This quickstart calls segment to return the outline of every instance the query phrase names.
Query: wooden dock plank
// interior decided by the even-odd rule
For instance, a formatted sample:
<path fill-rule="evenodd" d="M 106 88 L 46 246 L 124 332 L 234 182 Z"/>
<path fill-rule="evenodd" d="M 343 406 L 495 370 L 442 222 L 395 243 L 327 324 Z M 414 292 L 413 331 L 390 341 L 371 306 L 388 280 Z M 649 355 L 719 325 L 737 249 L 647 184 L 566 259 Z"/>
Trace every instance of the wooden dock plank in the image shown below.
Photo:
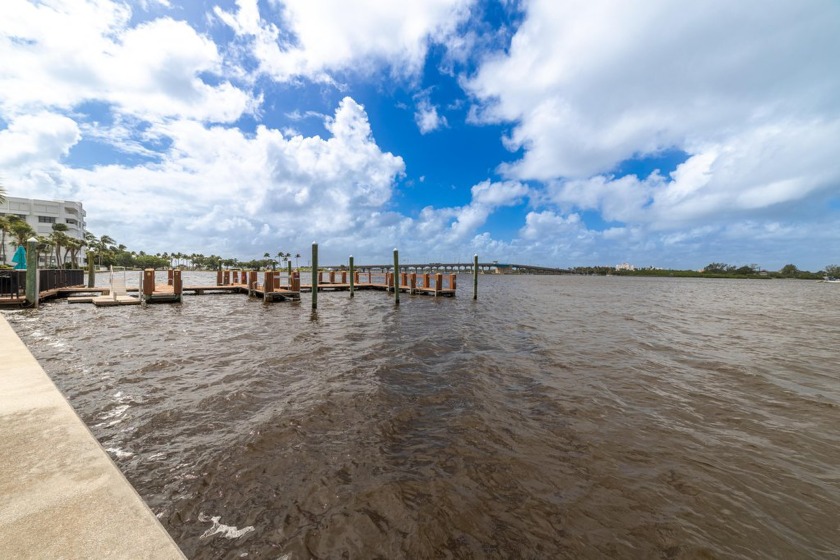
<path fill-rule="evenodd" d="M 109 295 L 107 296 L 100 296 L 92 298 L 92 303 L 97 306 L 106 307 L 114 306 L 135 305 L 141 304 L 141 300 L 137 297 L 131 296 L 113 296 Z"/>

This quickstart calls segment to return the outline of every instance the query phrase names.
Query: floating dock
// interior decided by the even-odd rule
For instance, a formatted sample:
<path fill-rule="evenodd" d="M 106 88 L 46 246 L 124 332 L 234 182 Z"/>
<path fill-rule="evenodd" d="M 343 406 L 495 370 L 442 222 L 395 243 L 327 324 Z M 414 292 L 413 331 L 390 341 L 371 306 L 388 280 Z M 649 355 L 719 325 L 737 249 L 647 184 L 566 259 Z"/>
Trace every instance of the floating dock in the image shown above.
<path fill-rule="evenodd" d="M 4 318 L 0 317 L 0 421 L 0 558 L 83 558 L 184 560 L 184 556 L 170 536 L 86 427 Z"/>

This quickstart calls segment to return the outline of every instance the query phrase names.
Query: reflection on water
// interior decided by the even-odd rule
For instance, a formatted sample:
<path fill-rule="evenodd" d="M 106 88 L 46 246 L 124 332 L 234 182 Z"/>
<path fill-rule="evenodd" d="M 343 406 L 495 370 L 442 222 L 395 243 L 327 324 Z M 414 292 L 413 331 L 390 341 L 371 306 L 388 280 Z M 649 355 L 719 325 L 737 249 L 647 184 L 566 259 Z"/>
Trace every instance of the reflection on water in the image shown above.
<path fill-rule="evenodd" d="M 794 558 L 833 558 L 840 549 L 840 383 L 835 350 L 840 337 L 840 293 L 834 285 L 792 281 L 725 281 L 583 277 L 483 277 L 477 303 L 464 290 L 457 299 L 404 296 L 398 308 L 381 292 L 321 294 L 317 314 L 312 315 L 307 302 L 264 304 L 241 295 L 186 296 L 183 305 L 113 308 L 50 303 L 35 311 L 7 314 L 11 323 L 189 558 L 365 558 L 482 557 L 531 558 Z M 213 282 L 211 275 L 186 274 L 185 284 Z"/>

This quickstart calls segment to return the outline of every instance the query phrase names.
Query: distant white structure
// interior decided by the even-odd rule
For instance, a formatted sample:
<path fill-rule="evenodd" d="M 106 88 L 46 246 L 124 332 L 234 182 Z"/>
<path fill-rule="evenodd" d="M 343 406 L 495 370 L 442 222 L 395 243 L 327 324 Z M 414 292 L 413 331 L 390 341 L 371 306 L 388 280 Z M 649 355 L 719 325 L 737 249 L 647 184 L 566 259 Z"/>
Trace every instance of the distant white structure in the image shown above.
<path fill-rule="evenodd" d="M 6 201 L 0 205 L 0 215 L 16 215 L 25 220 L 35 231 L 37 235 L 49 236 L 53 231 L 52 226 L 57 223 L 67 224 L 66 236 L 83 241 L 85 232 L 86 223 L 85 221 L 86 213 L 81 202 L 71 201 L 48 200 L 32 199 L 6 196 Z M 15 250 L 14 241 L 7 232 L 5 247 L 6 264 L 10 263 Z M 84 249 L 79 253 L 80 261 L 84 261 L 85 254 Z M 42 256 L 42 261 L 46 258 Z"/>
<path fill-rule="evenodd" d="M 634 265 L 627 263 L 622 263 L 615 266 L 615 270 L 620 270 L 635 271 L 636 269 Z"/>

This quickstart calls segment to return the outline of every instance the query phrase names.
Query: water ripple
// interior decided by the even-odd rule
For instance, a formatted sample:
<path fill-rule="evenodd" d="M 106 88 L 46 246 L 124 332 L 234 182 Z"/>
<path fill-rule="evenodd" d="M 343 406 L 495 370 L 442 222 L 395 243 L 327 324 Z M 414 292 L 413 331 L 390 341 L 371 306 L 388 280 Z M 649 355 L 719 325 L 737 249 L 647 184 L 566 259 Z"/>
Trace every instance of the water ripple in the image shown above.
<path fill-rule="evenodd" d="M 570 277 L 484 277 L 480 301 L 405 296 L 398 308 L 383 293 L 322 294 L 316 315 L 303 302 L 266 305 L 236 295 L 187 297 L 182 305 L 100 309 L 57 302 L 7 318 L 190 558 L 238 558 L 244 555 L 292 558 L 372 557 L 543 558 L 661 557 L 666 558 L 836 558 L 840 549 L 840 431 L 837 427 L 840 392 L 836 356 L 840 317 L 835 286 L 806 282 Z M 212 276 L 186 273 L 185 283 L 212 283 Z"/>

